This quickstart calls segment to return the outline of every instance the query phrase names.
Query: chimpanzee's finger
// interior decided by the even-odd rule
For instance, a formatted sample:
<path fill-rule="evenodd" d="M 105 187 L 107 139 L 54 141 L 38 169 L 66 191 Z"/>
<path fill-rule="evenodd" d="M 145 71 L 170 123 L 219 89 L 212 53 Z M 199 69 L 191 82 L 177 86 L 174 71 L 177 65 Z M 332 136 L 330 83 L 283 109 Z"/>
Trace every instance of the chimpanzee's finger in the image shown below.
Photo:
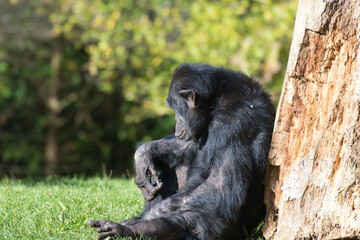
<path fill-rule="evenodd" d="M 101 226 L 101 220 L 89 220 L 88 222 L 87 220 L 87 225 L 91 227 L 96 227 L 97 228 Z"/>
<path fill-rule="evenodd" d="M 154 165 L 152 164 L 150 165 L 148 170 L 149 170 L 151 176 L 150 177 L 150 181 L 151 185 L 152 185 L 156 188 L 151 191 L 155 191 L 157 192 L 162 186 L 162 182 L 160 181 L 159 180 L 158 172 L 155 169 Z M 155 180 L 156 186 L 154 186 L 154 184 L 153 180 Z"/>
<path fill-rule="evenodd" d="M 147 169 L 149 168 L 147 168 L 143 170 L 136 169 L 135 178 L 135 182 L 140 188 L 145 186 L 146 182 L 150 182 L 151 180 L 151 175 L 149 173 L 151 172 Z"/>
<path fill-rule="evenodd" d="M 160 182 L 158 178 L 156 178 L 156 184 L 157 182 L 156 189 L 158 192 L 162 187 L 163 182 L 161 180 Z"/>
<path fill-rule="evenodd" d="M 110 226 L 102 226 L 104 227 L 100 227 L 95 230 L 99 233 L 104 232 L 108 232 L 112 231 L 112 227 Z"/>
<path fill-rule="evenodd" d="M 148 188 L 142 187 L 140 189 L 145 200 L 149 202 L 154 199 L 155 196 L 154 195 L 150 195 L 150 194 L 147 189 Z"/>
<path fill-rule="evenodd" d="M 150 164 L 149 167 L 149 169 L 148 169 L 152 177 L 155 177 L 153 178 L 158 179 L 158 175 L 156 169 L 155 171 L 155 166 L 152 164 Z"/>
<path fill-rule="evenodd" d="M 100 234 L 99 233 L 98 238 L 99 240 L 106 239 L 108 237 L 114 237 L 119 236 L 117 233 L 113 232 L 108 232 Z"/>
<path fill-rule="evenodd" d="M 161 188 L 162 184 L 162 183 L 159 182 L 159 184 L 155 186 L 154 186 L 149 182 L 147 182 L 141 189 L 143 195 L 146 200 L 149 201 L 153 200 L 158 194 Z"/>
<path fill-rule="evenodd" d="M 152 182 L 147 182 L 145 186 L 147 189 L 150 195 L 151 195 L 155 196 L 158 191 L 160 190 L 158 186 L 155 186 L 150 183 Z"/>

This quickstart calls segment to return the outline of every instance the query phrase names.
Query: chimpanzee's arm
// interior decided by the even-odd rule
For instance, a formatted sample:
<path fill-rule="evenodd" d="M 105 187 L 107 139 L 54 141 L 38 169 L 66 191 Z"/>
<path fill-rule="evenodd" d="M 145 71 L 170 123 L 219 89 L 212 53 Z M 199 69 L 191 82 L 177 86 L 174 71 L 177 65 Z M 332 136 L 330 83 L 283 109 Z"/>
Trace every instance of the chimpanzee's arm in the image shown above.
<path fill-rule="evenodd" d="M 146 159 L 150 159 L 156 168 L 167 167 L 171 169 L 175 168 L 179 165 L 189 165 L 195 157 L 199 147 L 199 143 L 197 143 L 190 141 L 186 142 L 180 139 L 175 138 L 175 136 L 169 136 L 169 137 L 143 144 L 136 150 L 135 155 L 135 163 L 136 165 L 140 163 Z"/>
<path fill-rule="evenodd" d="M 140 146 L 135 153 L 135 182 L 139 187 L 144 197 L 148 201 L 152 201 L 162 187 L 162 183 L 158 179 L 157 170 L 164 169 L 164 168 L 173 169 L 181 165 L 189 166 L 190 163 L 195 159 L 198 149 L 199 144 L 191 141 L 186 142 L 171 135 L 170 137 L 146 143 Z M 155 184 L 152 180 L 156 180 Z"/>

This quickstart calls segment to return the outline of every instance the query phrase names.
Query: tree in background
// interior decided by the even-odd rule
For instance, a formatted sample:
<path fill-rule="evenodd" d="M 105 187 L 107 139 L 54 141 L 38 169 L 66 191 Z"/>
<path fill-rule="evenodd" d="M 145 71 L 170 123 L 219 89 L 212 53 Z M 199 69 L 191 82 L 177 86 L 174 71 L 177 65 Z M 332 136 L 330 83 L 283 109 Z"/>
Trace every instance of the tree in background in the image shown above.
<path fill-rule="evenodd" d="M 292 32 L 296 3 L 283 0 L 217 1 L 204 0 L 194 1 L 139 1 L 128 0 L 120 1 L 88 0 L 20 0 L 2 1 L 0 8 L 0 20 L 3 26 L 0 31 L 0 140 L 2 171 L 20 173 L 25 169 L 27 173 L 65 174 L 79 171 L 97 172 L 102 165 L 119 173 L 131 168 L 132 153 L 137 142 L 150 140 L 171 134 L 174 122 L 172 113 L 164 104 L 172 71 L 182 61 L 195 61 L 224 66 L 250 74 L 262 82 L 274 96 L 275 101 L 280 91 Z"/>

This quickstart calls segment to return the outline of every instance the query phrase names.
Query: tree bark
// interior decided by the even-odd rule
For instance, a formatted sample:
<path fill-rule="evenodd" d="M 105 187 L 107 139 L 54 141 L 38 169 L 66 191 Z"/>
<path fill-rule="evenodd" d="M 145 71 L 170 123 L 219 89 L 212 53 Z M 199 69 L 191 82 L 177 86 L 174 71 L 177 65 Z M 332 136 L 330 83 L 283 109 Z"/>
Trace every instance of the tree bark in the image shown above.
<path fill-rule="evenodd" d="M 266 239 L 321 239 L 360 238 L 360 70 L 360 1 L 354 0 L 321 1 L 317 0 L 300 0 L 290 54 L 281 98 L 278 109 L 269 161 L 268 172 L 265 182 L 266 186 L 265 201 L 267 208 L 267 214 L 263 232 Z"/>

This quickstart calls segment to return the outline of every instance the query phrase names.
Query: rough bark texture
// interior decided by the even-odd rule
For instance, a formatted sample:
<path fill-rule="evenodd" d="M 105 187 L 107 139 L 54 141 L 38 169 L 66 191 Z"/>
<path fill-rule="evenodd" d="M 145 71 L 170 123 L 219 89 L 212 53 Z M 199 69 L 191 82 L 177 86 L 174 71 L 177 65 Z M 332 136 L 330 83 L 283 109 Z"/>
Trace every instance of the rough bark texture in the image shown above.
<path fill-rule="evenodd" d="M 272 239 L 328 239 L 349 238 L 360 239 L 360 72 L 360 1 L 354 0 L 323 1 L 319 0 L 300 0 L 294 34 L 286 76 L 277 115 L 269 161 L 268 174 L 266 178 L 266 195 L 267 215 L 264 227 L 264 237 Z"/>

